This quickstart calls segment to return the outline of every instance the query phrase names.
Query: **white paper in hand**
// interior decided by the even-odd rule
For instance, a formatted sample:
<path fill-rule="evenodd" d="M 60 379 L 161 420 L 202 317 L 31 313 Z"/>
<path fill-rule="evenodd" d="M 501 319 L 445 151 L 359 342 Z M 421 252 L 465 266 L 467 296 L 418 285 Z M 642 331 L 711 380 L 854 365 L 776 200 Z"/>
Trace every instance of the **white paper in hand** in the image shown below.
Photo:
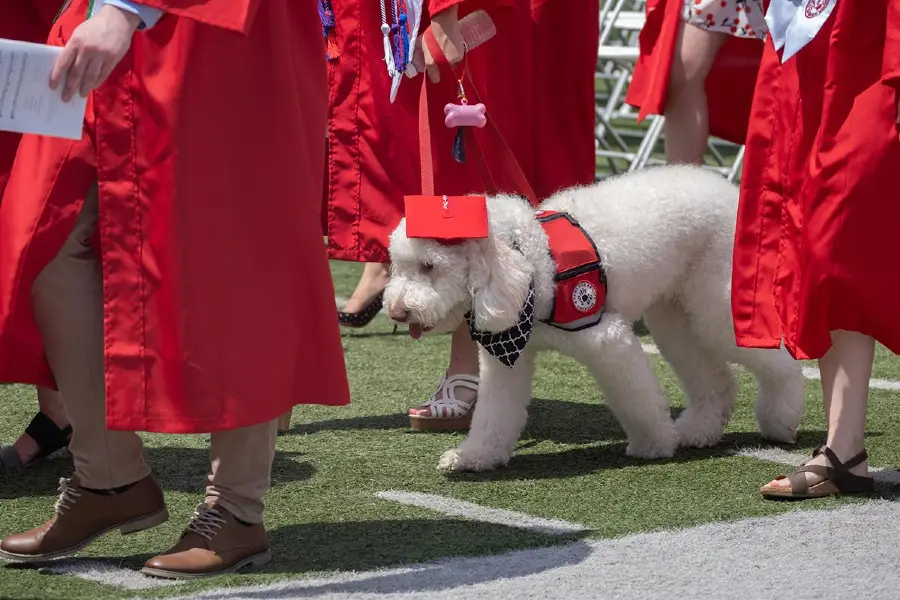
<path fill-rule="evenodd" d="M 53 66 L 62 48 L 40 44 L 0 39 L 0 130 L 35 134 L 79 140 L 82 136 L 87 101 L 78 94 L 67 104 L 62 101 L 62 85 L 55 91 L 50 89 L 49 84 Z"/>

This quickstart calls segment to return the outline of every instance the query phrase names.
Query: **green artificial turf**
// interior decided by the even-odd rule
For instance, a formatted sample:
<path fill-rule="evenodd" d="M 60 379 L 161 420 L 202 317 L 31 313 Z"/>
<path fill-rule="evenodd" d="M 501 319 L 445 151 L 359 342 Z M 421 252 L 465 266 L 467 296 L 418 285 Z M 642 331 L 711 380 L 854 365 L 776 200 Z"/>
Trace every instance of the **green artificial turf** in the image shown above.
<path fill-rule="evenodd" d="M 291 434 L 279 438 L 274 470 L 274 486 L 267 499 L 267 522 L 276 555 L 268 566 L 257 571 L 159 589 L 130 592 L 68 576 L 51 576 L 29 569 L 0 567 L 0 598 L 84 598 L 94 600 L 134 596 L 155 597 L 220 586 L 257 584 L 327 572 L 371 569 L 454 556 L 475 556 L 572 540 L 453 518 L 375 498 L 378 491 L 399 490 L 427 492 L 543 517 L 564 519 L 591 527 L 586 537 L 595 538 L 833 506 L 862 500 L 832 498 L 793 504 L 765 501 L 757 493 L 759 485 L 788 469 L 784 465 L 729 455 L 728 449 L 766 444 L 756 432 L 752 408 L 753 380 L 739 370 L 742 388 L 738 409 L 719 448 L 679 452 L 675 459 L 647 462 L 626 458 L 623 434 L 582 365 L 550 352 L 539 359 L 530 421 L 509 468 L 494 473 L 446 476 L 434 469 L 441 453 L 462 441 L 462 434 L 426 434 L 409 431 L 404 410 L 428 397 L 443 369 L 449 346 L 449 336 L 428 336 L 417 343 L 398 331 L 381 315 L 368 328 L 344 334 L 353 398 L 350 407 L 296 407 Z M 206 436 L 146 435 L 147 455 L 166 491 L 171 518 L 164 526 L 126 538 L 113 533 L 97 542 L 82 557 L 104 558 L 131 569 L 175 540 L 200 498 L 207 466 Z M 57 479 L 70 471 L 66 460 L 54 460 L 20 472 L 0 471 L 0 535 L 32 527 L 52 514 Z M 896 392 L 872 391 L 867 443 L 873 465 L 900 465 L 900 435 Z M 0 387 L 0 441 L 9 443 L 18 435 L 35 410 L 33 390 L 23 386 Z M 791 451 L 807 453 L 825 435 L 818 381 L 807 381 L 808 408 L 799 445 Z M 356 265 L 334 264 L 336 294 L 346 297 L 351 293 L 360 269 Z M 657 357 L 651 357 L 676 410 L 683 403 L 671 370 Z M 900 380 L 900 360 L 880 351 L 876 377 Z"/>

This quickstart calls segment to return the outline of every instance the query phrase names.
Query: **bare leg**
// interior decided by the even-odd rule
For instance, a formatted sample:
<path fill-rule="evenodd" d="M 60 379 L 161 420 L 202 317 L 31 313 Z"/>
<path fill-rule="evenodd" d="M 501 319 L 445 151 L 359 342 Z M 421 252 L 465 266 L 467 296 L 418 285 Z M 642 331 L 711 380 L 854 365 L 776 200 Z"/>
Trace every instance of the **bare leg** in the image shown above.
<path fill-rule="evenodd" d="M 366 263 L 361 277 L 356 288 L 348 301 L 342 310 L 348 313 L 357 313 L 365 309 L 379 293 L 383 291 L 387 284 L 390 274 L 389 263 Z"/>
<path fill-rule="evenodd" d="M 408 414 L 412 417 L 420 416 L 431 417 L 432 424 L 426 427 L 419 427 L 423 430 L 442 430 L 440 426 L 432 423 L 442 419 L 455 422 L 465 421 L 464 417 L 471 413 L 472 407 L 478 396 L 479 350 L 477 343 L 472 340 L 465 321 L 453 332 L 451 342 L 450 361 L 445 375 L 434 394 L 427 402 L 409 409 Z M 436 401 L 440 404 L 449 404 L 453 407 L 448 414 L 435 409 Z M 466 376 L 465 379 L 471 383 L 460 385 L 454 380 L 454 376 Z"/>
<path fill-rule="evenodd" d="M 66 429 L 70 424 L 59 392 L 47 388 L 37 387 L 37 392 L 39 411 L 45 415 L 61 430 Z M 23 432 L 15 442 L 12 447 L 17 454 L 22 465 L 27 465 L 36 459 L 41 451 L 41 447 L 35 439 L 28 434 Z M 0 459 L 0 464 L 4 463 Z"/>
<path fill-rule="evenodd" d="M 819 361 L 828 429 L 827 444 L 841 461 L 847 461 L 863 450 L 867 410 L 868 389 L 874 357 L 874 338 L 855 332 L 833 330 L 831 334 L 833 346 Z M 864 476 L 868 474 L 867 461 L 849 470 L 854 475 Z M 823 454 L 806 463 L 812 465 L 828 465 L 827 459 Z M 806 472 L 805 476 L 811 486 L 823 480 L 820 476 Z M 787 479 L 770 482 L 769 486 L 790 486 Z"/>
<path fill-rule="evenodd" d="M 702 164 L 709 135 L 709 125 L 705 81 L 719 50 L 728 38 L 726 33 L 707 31 L 681 22 L 670 74 L 664 125 L 666 160 L 670 163 L 691 163 Z"/>
<path fill-rule="evenodd" d="M 464 374 L 478 375 L 479 371 L 479 349 L 477 343 L 473 341 L 469 332 L 467 325 L 464 323 L 453 332 L 451 343 L 450 360 L 447 372 L 448 375 Z"/>

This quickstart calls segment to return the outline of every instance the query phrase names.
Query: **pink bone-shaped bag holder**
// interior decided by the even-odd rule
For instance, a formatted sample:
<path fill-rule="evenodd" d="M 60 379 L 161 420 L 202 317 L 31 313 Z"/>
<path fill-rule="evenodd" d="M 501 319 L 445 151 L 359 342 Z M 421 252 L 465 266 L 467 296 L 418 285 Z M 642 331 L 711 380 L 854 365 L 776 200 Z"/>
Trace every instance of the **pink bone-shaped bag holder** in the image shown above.
<path fill-rule="evenodd" d="M 479 103 L 474 105 L 458 104 L 447 104 L 445 107 L 445 124 L 447 128 L 462 127 L 475 127 L 482 128 L 487 124 L 486 112 L 486 108 L 484 104 Z"/>

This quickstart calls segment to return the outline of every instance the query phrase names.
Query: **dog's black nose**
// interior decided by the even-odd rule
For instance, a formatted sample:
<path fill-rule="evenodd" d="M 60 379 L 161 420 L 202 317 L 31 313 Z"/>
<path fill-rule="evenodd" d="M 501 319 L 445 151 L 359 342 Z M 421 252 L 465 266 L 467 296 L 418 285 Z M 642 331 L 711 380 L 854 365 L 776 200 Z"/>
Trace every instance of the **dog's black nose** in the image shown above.
<path fill-rule="evenodd" d="M 395 307 L 390 310 L 389 313 L 390 318 L 395 321 L 400 323 L 404 323 L 408 320 L 409 316 L 409 311 L 400 307 Z"/>

